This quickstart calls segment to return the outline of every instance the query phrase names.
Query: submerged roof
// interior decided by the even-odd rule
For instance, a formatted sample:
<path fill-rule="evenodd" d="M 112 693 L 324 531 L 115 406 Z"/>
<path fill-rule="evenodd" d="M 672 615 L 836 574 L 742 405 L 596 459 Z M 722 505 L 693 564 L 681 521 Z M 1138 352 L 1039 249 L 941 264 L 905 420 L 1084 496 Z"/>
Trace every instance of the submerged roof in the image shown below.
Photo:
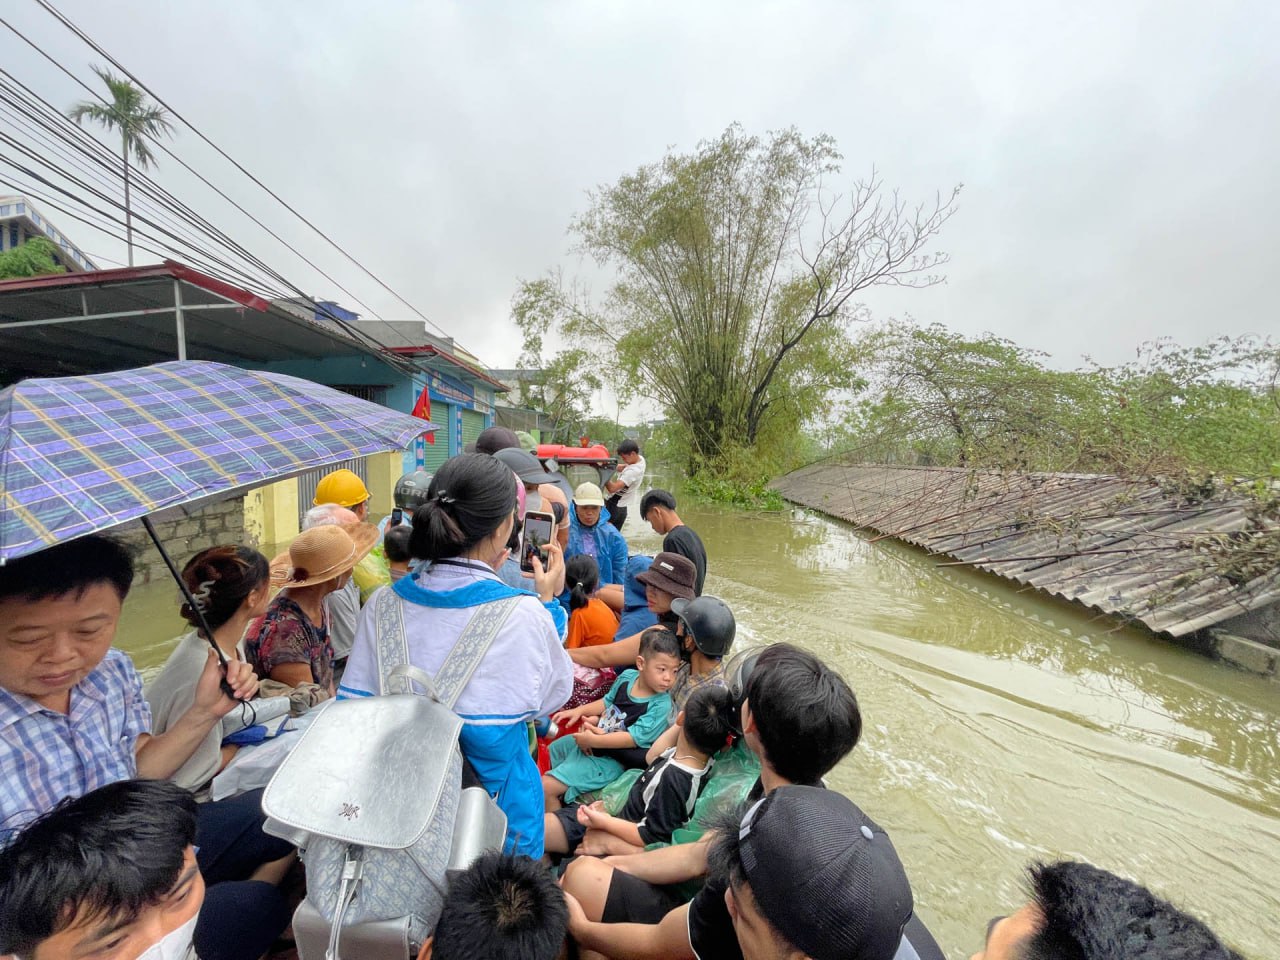
<path fill-rule="evenodd" d="M 1010 474 L 954 468 L 901 467 L 828 461 L 805 467 L 775 481 L 773 486 L 787 499 L 1064 599 L 1078 602 L 1106 614 L 1139 621 L 1154 631 L 1178 638 L 1280 601 L 1280 569 L 1228 579 L 1224 574 L 1224 550 L 1249 541 L 1253 529 L 1247 498 L 1217 493 L 1171 491 L 1152 480 L 1126 480 L 1114 476 L 1046 473 Z"/>

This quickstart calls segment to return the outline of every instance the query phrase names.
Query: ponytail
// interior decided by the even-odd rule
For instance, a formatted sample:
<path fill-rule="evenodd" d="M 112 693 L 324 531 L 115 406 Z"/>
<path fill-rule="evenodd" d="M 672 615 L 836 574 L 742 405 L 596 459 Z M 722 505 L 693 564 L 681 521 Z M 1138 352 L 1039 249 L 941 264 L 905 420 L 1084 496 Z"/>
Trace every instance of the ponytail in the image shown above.
<path fill-rule="evenodd" d="M 596 559 L 586 554 L 578 554 L 568 560 L 565 569 L 565 584 L 571 590 L 569 605 L 571 613 L 586 606 L 590 597 L 597 589 L 599 582 L 599 571 Z"/>
<path fill-rule="evenodd" d="M 410 550 L 415 558 L 430 562 L 459 556 L 493 534 L 514 511 L 517 503 L 517 478 L 505 464 L 486 454 L 462 454 L 448 460 L 434 476 L 429 487 L 427 501 L 414 512 Z"/>

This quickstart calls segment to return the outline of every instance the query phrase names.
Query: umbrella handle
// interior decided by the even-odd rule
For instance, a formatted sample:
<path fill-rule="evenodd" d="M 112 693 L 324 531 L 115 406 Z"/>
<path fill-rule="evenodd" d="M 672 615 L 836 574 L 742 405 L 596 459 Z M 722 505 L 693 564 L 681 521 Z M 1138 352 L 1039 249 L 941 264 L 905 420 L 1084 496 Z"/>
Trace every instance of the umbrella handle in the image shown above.
<path fill-rule="evenodd" d="M 220 684 L 222 691 L 232 699 L 239 699 L 226 679 L 227 659 L 213 638 L 213 631 L 172 559 L 166 551 L 159 538 L 149 516 L 142 516 L 141 522 L 177 584 L 185 600 L 197 619 L 199 628 L 204 634 L 217 656 L 223 671 L 223 677 Z"/>

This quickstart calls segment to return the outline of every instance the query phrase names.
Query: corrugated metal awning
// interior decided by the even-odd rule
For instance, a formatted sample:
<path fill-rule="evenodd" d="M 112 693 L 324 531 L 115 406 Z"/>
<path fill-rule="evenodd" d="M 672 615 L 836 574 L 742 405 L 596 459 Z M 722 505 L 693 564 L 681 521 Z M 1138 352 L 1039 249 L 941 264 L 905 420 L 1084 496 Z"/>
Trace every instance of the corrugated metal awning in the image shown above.
<path fill-rule="evenodd" d="M 0 385 L 31 376 L 77 375 L 138 367 L 180 358 L 220 362 L 242 366 L 278 360 L 364 355 L 397 365 L 405 362 L 384 354 L 375 345 L 275 305 L 259 296 L 170 260 L 161 265 L 48 276 L 0 283 Z M 179 315 L 185 348 L 180 350 Z"/>

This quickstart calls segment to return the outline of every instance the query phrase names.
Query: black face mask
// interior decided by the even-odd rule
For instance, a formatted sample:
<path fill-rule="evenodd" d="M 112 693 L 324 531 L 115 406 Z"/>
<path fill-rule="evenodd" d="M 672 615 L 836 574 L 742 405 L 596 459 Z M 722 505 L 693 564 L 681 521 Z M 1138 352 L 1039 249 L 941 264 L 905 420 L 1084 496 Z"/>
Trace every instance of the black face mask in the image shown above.
<path fill-rule="evenodd" d="M 692 655 L 692 650 L 689 645 L 691 638 L 689 634 L 686 633 L 679 636 L 680 643 L 679 650 L 679 654 L 680 658 L 683 663 L 691 663 Z"/>

